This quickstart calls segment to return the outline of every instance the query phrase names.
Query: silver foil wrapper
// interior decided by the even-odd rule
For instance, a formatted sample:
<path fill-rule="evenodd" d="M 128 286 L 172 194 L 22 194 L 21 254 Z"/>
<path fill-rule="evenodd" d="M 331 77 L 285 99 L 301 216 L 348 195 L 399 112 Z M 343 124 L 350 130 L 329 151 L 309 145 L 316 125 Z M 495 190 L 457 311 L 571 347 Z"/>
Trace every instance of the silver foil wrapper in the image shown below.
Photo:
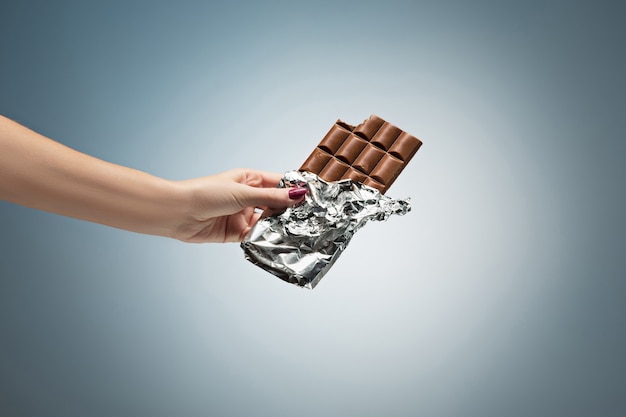
<path fill-rule="evenodd" d="M 403 215 L 410 211 L 410 204 L 408 200 L 395 200 L 382 194 L 376 189 L 348 180 L 333 182 L 326 182 L 313 173 L 296 171 L 288 171 L 278 186 L 283 188 L 302 186 L 309 188 L 303 202 L 280 213 L 264 214 L 241 243 L 246 259 L 286 281 L 310 289 L 314 288 L 346 248 L 353 235 L 370 220 L 383 221 L 393 214 Z"/>

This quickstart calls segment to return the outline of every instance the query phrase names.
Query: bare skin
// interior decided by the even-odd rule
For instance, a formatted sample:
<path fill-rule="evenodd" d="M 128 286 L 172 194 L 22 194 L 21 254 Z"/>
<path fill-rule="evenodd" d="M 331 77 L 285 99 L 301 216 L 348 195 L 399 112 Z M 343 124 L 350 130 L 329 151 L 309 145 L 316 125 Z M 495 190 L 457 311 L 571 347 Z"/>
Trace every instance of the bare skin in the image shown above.
<path fill-rule="evenodd" d="M 101 160 L 64 146 L 0 115 L 0 199 L 37 209 L 135 232 L 169 237 L 188 242 L 234 242 L 242 240 L 261 215 L 255 208 L 271 208 L 280 209 L 293 205 L 302 199 L 301 190 L 290 197 L 289 190 L 275 188 L 282 175 L 247 169 L 237 169 L 210 176 L 182 181 L 171 181 L 140 171 Z"/>

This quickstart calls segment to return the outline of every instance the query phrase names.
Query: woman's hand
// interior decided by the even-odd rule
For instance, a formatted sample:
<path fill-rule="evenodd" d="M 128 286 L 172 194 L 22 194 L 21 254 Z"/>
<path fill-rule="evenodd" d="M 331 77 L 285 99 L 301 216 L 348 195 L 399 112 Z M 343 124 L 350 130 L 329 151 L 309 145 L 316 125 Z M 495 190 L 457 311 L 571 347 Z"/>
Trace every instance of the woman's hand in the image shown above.
<path fill-rule="evenodd" d="M 242 240 L 260 215 L 255 209 L 275 208 L 282 209 L 299 201 L 307 189 L 276 189 L 281 175 L 251 170 L 239 169 L 212 176 L 184 181 L 169 181 L 143 172 L 104 161 L 69 148 L 28 129 L 0 115 L 0 199 L 33 208 L 136 232 L 170 237 L 189 242 L 222 242 Z"/>
<path fill-rule="evenodd" d="M 188 242 L 226 242 L 241 241 L 260 217 L 260 210 L 271 209 L 283 209 L 300 201 L 306 192 L 307 188 L 280 189 L 276 187 L 281 178 L 280 174 L 271 173 L 247 169 L 236 169 L 216 175 L 184 181 L 179 183 L 186 191 L 190 197 L 190 217 L 182 223 L 173 237 Z"/>

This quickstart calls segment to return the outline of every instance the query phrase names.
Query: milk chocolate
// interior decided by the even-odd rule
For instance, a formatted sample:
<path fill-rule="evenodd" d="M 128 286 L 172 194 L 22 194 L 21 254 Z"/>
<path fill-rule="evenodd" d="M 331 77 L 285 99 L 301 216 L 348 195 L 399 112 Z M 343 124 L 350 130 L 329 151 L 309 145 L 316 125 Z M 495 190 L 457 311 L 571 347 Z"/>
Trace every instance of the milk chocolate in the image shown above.
<path fill-rule="evenodd" d="M 340 120 L 336 122 L 302 165 L 299 171 L 307 171 L 315 174 L 327 181 L 334 181 L 349 179 L 375 188 L 384 194 L 396 179 L 423 143 L 418 139 L 375 115 L 373 115 L 358 126 L 352 126 Z"/>

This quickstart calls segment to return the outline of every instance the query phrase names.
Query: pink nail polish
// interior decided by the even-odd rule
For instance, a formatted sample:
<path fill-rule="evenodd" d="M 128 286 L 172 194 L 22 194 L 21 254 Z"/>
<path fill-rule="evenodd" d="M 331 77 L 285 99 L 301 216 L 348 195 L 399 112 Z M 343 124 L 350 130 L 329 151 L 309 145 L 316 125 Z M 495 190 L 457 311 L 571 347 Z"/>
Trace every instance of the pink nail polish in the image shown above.
<path fill-rule="evenodd" d="M 301 187 L 296 187 L 298 188 L 293 188 L 289 190 L 289 198 L 292 199 L 298 199 L 307 193 L 307 188 Z"/>

